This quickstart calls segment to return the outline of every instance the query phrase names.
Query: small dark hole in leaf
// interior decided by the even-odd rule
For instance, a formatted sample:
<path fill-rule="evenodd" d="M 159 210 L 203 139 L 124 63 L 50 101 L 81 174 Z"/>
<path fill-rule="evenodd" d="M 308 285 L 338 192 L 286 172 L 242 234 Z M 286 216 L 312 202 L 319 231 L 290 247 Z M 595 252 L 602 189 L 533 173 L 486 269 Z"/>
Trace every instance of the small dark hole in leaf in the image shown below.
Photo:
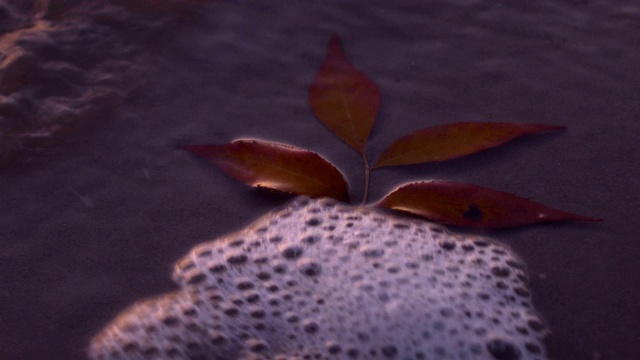
<path fill-rule="evenodd" d="M 483 212 L 476 206 L 474 205 L 470 205 L 468 210 L 463 213 L 463 217 L 468 220 L 475 221 L 482 221 L 484 216 Z"/>

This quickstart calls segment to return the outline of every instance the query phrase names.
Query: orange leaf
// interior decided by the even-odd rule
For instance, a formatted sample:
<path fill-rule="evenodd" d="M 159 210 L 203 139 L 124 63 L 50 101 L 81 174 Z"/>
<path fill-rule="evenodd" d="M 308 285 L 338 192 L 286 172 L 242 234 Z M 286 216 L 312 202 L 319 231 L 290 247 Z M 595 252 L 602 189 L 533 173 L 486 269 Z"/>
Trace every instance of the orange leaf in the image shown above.
<path fill-rule="evenodd" d="M 329 162 L 317 154 L 303 149 L 276 143 L 253 140 L 244 140 L 240 139 L 229 144 L 217 145 L 185 145 L 183 149 L 211 161 L 228 175 L 252 186 L 269 188 L 285 192 L 315 197 L 329 197 L 349 202 L 348 187 L 342 174 Z"/>
<path fill-rule="evenodd" d="M 507 193 L 470 184 L 442 181 L 431 181 L 411 183 L 401 186 L 381 200 L 376 206 L 389 208 L 413 213 L 434 221 L 446 224 L 466 227 L 485 228 L 498 228 L 545 222 L 574 220 L 581 221 L 601 221 L 603 220 L 573 214 L 551 208 L 541 204 Z"/>
<path fill-rule="evenodd" d="M 381 103 L 381 95 L 379 87 L 363 73 L 354 67 L 346 58 L 341 49 L 338 36 L 334 34 L 331 39 L 327 56 L 320 68 L 318 73 L 309 90 L 309 101 L 314 114 L 339 137 L 362 154 L 374 123 Z"/>
<path fill-rule="evenodd" d="M 417 131 L 396 141 L 381 155 L 374 168 L 388 166 L 403 165 L 441 161 L 457 158 L 492 148 L 524 135 L 545 131 L 553 131 L 567 129 L 563 126 L 531 124 L 495 123 L 481 122 L 461 122 L 431 127 Z"/>

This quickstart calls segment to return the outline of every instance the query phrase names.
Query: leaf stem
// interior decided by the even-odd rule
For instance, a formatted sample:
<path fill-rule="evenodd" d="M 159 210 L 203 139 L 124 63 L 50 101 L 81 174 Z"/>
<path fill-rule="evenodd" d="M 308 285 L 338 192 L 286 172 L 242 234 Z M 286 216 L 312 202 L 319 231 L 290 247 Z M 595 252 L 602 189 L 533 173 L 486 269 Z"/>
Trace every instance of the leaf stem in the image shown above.
<path fill-rule="evenodd" d="M 369 186 L 370 172 L 371 168 L 368 162 L 367 156 L 365 151 L 363 151 L 362 154 L 364 165 L 365 180 L 364 191 L 363 200 L 362 198 L 361 206 L 365 204 L 368 198 Z"/>

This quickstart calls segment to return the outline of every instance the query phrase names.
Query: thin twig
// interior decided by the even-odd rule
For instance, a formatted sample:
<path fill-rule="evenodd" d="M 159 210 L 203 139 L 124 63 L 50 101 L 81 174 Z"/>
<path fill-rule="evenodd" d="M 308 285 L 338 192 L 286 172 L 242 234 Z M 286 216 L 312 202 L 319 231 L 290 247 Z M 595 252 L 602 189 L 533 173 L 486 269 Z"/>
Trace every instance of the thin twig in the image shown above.
<path fill-rule="evenodd" d="M 367 200 L 368 196 L 369 188 L 369 184 L 370 172 L 371 168 L 370 168 L 366 154 L 363 150 L 362 155 L 364 164 L 365 178 L 364 195 L 361 204 L 361 206 L 365 204 Z"/>

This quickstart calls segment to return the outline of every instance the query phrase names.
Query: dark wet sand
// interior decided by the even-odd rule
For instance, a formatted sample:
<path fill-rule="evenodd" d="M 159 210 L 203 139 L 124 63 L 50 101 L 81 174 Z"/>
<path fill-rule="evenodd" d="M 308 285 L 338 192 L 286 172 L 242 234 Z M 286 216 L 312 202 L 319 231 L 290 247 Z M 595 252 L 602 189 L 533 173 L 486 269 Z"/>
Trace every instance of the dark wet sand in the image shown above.
<path fill-rule="evenodd" d="M 529 265 L 536 308 L 543 314 L 553 332 L 547 343 L 552 359 L 636 359 L 640 350 L 640 321 L 637 314 L 640 295 L 640 250 L 636 227 L 639 196 L 640 157 L 637 152 L 640 114 L 640 36 L 636 25 L 640 19 L 640 7 L 630 0 L 611 4 L 569 1 L 543 1 L 536 5 L 502 5 L 487 1 L 385 2 L 301 2 L 277 6 L 259 0 L 208 4 L 144 50 L 152 55 L 142 73 L 148 84 L 127 98 L 112 118 L 63 138 L 59 144 L 30 156 L 27 162 L 3 168 L 0 177 L 0 359 L 80 359 L 91 336 L 132 301 L 174 289 L 170 277 L 171 264 L 195 244 L 239 228 L 286 201 L 245 187 L 176 147 L 186 143 L 224 143 L 239 137 L 254 137 L 293 144 L 317 151 L 342 168 L 351 185 L 353 199 L 363 196 L 359 157 L 314 119 L 307 105 L 307 88 L 324 56 L 331 32 L 341 34 L 347 57 L 381 86 L 384 105 L 370 141 L 369 154 L 374 159 L 394 139 L 424 126 L 470 120 L 560 124 L 570 129 L 563 133 L 531 137 L 492 151 L 443 164 L 379 170 L 373 173 L 371 199 L 376 200 L 404 181 L 435 178 L 469 182 L 522 195 L 564 210 L 607 219 L 600 224 L 551 224 L 489 233 L 512 246 Z"/>

